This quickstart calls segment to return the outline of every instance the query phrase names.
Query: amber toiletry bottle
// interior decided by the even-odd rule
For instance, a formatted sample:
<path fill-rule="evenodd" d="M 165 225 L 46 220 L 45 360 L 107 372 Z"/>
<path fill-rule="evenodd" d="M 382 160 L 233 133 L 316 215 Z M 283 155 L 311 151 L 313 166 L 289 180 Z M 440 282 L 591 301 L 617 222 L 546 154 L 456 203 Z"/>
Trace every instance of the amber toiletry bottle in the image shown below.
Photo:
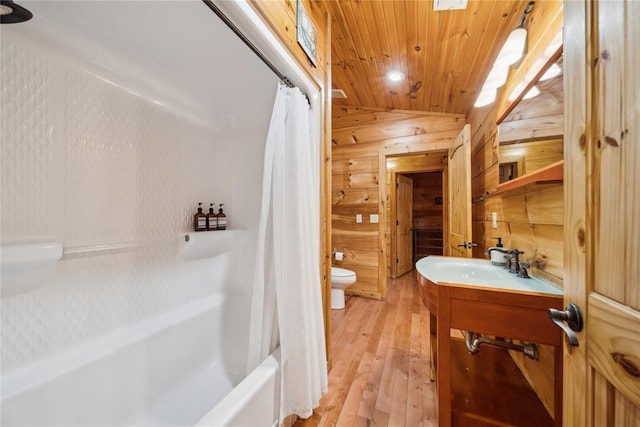
<path fill-rule="evenodd" d="M 212 231 L 217 229 L 217 216 L 214 211 L 214 203 L 210 203 L 209 213 L 206 215 L 207 225 L 207 229 L 208 231 Z"/>
<path fill-rule="evenodd" d="M 194 214 L 194 231 L 198 232 L 199 231 L 206 231 L 207 225 L 207 218 L 205 214 L 204 215 L 202 207 L 202 203 L 201 201 L 198 205 L 197 213 Z"/>
<path fill-rule="evenodd" d="M 217 229 L 220 230 L 225 230 L 227 225 L 227 218 L 223 211 L 223 210 L 222 206 L 225 204 L 220 204 L 219 212 L 217 215 Z"/>

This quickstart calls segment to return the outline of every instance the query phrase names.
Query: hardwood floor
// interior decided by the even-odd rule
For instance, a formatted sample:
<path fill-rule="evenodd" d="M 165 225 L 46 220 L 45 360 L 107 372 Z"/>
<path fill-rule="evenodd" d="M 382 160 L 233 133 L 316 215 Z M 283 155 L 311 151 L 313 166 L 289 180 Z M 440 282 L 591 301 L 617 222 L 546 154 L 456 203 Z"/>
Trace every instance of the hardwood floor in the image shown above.
<path fill-rule="evenodd" d="M 305 420 L 298 420 L 293 427 L 338 426 L 353 426 L 428 427 L 437 425 L 437 406 L 435 382 L 431 382 L 431 364 L 429 330 L 429 313 L 420 301 L 418 284 L 413 271 L 398 279 L 388 281 L 388 301 L 379 301 L 357 297 L 347 297 L 346 309 L 332 311 L 333 367 L 329 374 L 329 389 L 312 416 Z M 459 336 L 452 334 L 457 352 L 454 358 L 459 386 L 454 386 L 454 426 L 548 426 L 554 423 L 506 352 L 484 347 L 479 356 L 469 356 Z"/>
<path fill-rule="evenodd" d="M 436 414 L 435 383 L 430 380 L 429 315 L 420 300 L 414 271 L 388 283 L 388 301 L 378 301 L 356 297 L 348 297 L 345 309 L 332 311 L 333 367 L 329 374 L 329 392 L 322 398 L 320 406 L 311 418 L 297 421 L 295 427 L 329 426 L 436 426 Z"/>

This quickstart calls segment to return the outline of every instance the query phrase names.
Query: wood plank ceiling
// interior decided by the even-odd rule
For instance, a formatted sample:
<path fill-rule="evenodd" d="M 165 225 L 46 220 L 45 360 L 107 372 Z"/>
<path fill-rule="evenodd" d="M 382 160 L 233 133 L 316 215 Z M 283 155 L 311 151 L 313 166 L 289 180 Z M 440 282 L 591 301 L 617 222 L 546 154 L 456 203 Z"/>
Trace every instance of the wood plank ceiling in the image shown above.
<path fill-rule="evenodd" d="M 465 114 L 469 113 L 499 51 L 509 34 L 516 26 L 527 4 L 528 0 L 469 0 L 465 10 L 433 11 L 433 0 L 336 0 L 328 2 L 332 18 L 332 70 L 333 88 L 344 90 L 348 98 L 332 100 L 335 106 L 354 106 Z M 390 70 L 399 70 L 407 76 L 404 81 L 392 84 L 387 82 L 385 76 Z M 532 13 L 526 22 L 534 18 Z"/>

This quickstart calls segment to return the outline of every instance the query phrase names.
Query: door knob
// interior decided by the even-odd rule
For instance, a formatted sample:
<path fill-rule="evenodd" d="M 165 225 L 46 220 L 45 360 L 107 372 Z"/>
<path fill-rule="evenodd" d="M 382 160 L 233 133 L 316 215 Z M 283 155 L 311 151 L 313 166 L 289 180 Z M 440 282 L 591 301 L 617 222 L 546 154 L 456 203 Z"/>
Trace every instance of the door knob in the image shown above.
<path fill-rule="evenodd" d="M 580 332 L 583 328 L 583 320 L 580 308 L 575 304 L 569 303 L 564 311 L 548 308 L 548 316 L 557 326 L 561 328 L 566 335 L 571 346 L 579 346 L 577 335 L 573 332 Z"/>
<path fill-rule="evenodd" d="M 456 246 L 461 247 L 462 247 L 466 249 L 470 249 L 474 247 L 477 247 L 478 245 L 477 243 L 469 242 L 464 241 Z"/>

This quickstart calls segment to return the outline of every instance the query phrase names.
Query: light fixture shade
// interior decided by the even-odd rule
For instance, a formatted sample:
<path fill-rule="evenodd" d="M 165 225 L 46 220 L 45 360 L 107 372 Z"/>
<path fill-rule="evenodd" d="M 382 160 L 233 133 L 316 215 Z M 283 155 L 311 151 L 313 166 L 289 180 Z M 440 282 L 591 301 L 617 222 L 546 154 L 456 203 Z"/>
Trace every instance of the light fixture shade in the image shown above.
<path fill-rule="evenodd" d="M 526 83 L 524 82 L 520 82 L 508 97 L 508 101 L 512 102 L 519 97 L 522 92 L 525 88 L 526 87 Z"/>
<path fill-rule="evenodd" d="M 474 103 L 474 107 L 478 108 L 483 107 L 490 104 L 494 102 L 496 98 L 497 90 L 495 89 L 489 89 L 485 90 L 483 89 Z"/>
<path fill-rule="evenodd" d="M 0 0 L 0 24 L 19 23 L 24 22 L 30 20 L 33 16 L 31 12 L 23 7 L 14 3 L 12 0 Z"/>
<path fill-rule="evenodd" d="M 548 69 L 539 79 L 539 81 L 543 81 L 548 80 L 559 75 L 562 71 L 562 70 L 558 65 L 554 63 Z"/>
<path fill-rule="evenodd" d="M 535 86 L 533 86 L 523 97 L 522 99 L 530 99 L 540 94 L 540 93 L 539 89 Z"/>
<path fill-rule="evenodd" d="M 494 67 L 503 66 L 509 66 L 517 62 L 522 57 L 526 43 L 527 37 L 527 29 L 519 27 L 512 31 L 500 52 L 494 64 Z"/>
<path fill-rule="evenodd" d="M 502 67 L 494 67 L 489 74 L 482 88 L 482 90 L 496 89 L 502 86 L 506 82 L 508 74 L 509 68 L 506 66 Z"/>

